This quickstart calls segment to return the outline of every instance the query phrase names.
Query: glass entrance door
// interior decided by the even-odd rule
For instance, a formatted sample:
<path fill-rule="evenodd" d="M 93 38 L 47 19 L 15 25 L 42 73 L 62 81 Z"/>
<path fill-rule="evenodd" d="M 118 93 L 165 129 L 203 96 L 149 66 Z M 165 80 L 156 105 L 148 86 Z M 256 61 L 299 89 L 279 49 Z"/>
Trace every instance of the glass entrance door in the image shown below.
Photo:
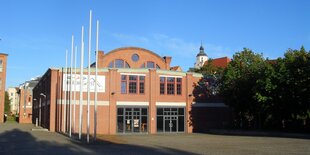
<path fill-rule="evenodd" d="M 140 133 L 147 132 L 148 130 L 147 119 L 148 121 L 148 112 L 147 108 L 129 107 L 118 107 L 117 116 L 117 132 L 122 133 Z"/>
<path fill-rule="evenodd" d="M 184 108 L 159 108 L 161 107 L 157 108 L 157 132 L 167 132 L 165 133 L 174 132 L 184 132 L 185 123 L 184 120 Z"/>
<path fill-rule="evenodd" d="M 165 124 L 163 125 L 165 125 L 165 129 L 164 132 L 177 132 L 177 128 L 178 124 L 177 123 L 178 117 L 176 116 L 165 116 L 164 119 Z"/>

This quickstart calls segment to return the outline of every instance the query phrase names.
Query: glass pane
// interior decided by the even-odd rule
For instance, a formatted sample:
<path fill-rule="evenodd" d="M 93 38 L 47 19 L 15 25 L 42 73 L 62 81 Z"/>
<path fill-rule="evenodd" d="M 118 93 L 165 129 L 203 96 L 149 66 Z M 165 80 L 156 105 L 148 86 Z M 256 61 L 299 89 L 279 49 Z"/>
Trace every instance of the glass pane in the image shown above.
<path fill-rule="evenodd" d="M 118 130 L 116 131 L 120 132 L 124 132 L 123 126 L 124 124 L 123 120 L 123 116 L 118 116 L 117 119 L 117 128 Z"/>
<path fill-rule="evenodd" d="M 174 94 L 174 84 L 172 83 L 173 84 L 168 83 L 167 86 L 167 94 Z"/>
<path fill-rule="evenodd" d="M 164 128 L 165 132 L 170 132 L 170 128 L 172 125 L 170 118 L 171 117 L 164 117 Z"/>
<path fill-rule="evenodd" d="M 126 81 L 122 82 L 121 83 L 121 93 L 124 94 L 125 94 L 127 89 L 127 85 Z"/>
<path fill-rule="evenodd" d="M 140 117 L 136 117 L 138 118 L 134 118 L 133 121 L 133 132 L 140 132 Z"/>
<path fill-rule="evenodd" d="M 163 83 L 165 82 L 165 77 L 160 77 L 160 82 Z"/>
<path fill-rule="evenodd" d="M 182 84 L 177 84 L 177 94 L 180 95 L 181 95 L 182 90 L 181 85 Z"/>
<path fill-rule="evenodd" d="M 137 83 L 135 82 L 129 82 L 129 93 L 137 93 Z"/>
<path fill-rule="evenodd" d="M 140 82 L 139 87 L 139 92 L 140 94 L 144 94 L 144 82 Z"/>
<path fill-rule="evenodd" d="M 145 79 L 145 76 L 139 76 L 139 80 L 142 81 L 146 80 Z"/>
<path fill-rule="evenodd" d="M 148 115 L 147 108 L 141 108 L 142 114 L 143 115 Z"/>
<path fill-rule="evenodd" d="M 142 116 L 141 119 L 141 132 L 147 132 L 148 129 L 147 116 Z"/>
<path fill-rule="evenodd" d="M 125 119 L 125 125 L 126 123 L 125 127 L 126 125 L 126 130 L 124 131 L 128 132 L 132 132 L 132 120 L 130 119 Z"/>
<path fill-rule="evenodd" d="M 125 68 L 130 68 L 129 64 L 126 62 L 125 63 Z"/>
<path fill-rule="evenodd" d="M 173 77 L 167 77 L 167 82 L 174 82 L 175 78 Z"/>
<path fill-rule="evenodd" d="M 178 108 L 178 115 L 184 115 L 184 108 Z"/>
<path fill-rule="evenodd" d="M 155 63 L 150 61 L 148 61 L 147 64 L 147 68 L 155 68 Z"/>
<path fill-rule="evenodd" d="M 111 68 L 115 67 L 114 66 L 114 61 L 112 61 L 110 62 L 108 67 Z"/>
<path fill-rule="evenodd" d="M 184 132 L 184 116 L 179 116 L 178 119 L 178 131 L 180 132 Z"/>
<path fill-rule="evenodd" d="M 163 116 L 157 116 L 157 132 L 163 132 Z"/>
<path fill-rule="evenodd" d="M 118 108 L 117 115 L 123 115 L 123 110 L 124 112 L 123 108 Z"/>
<path fill-rule="evenodd" d="M 163 108 L 157 108 L 157 115 L 163 115 Z"/>
<path fill-rule="evenodd" d="M 139 55 L 137 54 L 133 54 L 132 57 L 132 61 L 137 62 L 139 59 Z"/>
<path fill-rule="evenodd" d="M 127 75 L 122 75 L 121 78 L 121 80 L 126 81 L 127 77 Z"/>
<path fill-rule="evenodd" d="M 182 78 L 177 78 L 177 82 L 182 82 Z"/>
<path fill-rule="evenodd" d="M 124 68 L 124 61 L 119 59 L 116 59 L 115 62 L 115 68 Z"/>
<path fill-rule="evenodd" d="M 137 80 L 137 76 L 135 75 L 129 75 L 129 80 L 133 80 L 136 81 Z"/>

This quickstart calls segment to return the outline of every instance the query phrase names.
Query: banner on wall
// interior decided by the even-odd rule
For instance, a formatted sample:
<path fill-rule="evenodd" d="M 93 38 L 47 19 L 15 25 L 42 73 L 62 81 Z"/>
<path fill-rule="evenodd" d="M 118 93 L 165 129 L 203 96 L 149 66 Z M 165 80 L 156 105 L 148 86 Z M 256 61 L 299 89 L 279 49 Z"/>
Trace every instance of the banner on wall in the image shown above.
<path fill-rule="evenodd" d="M 95 82 L 95 75 L 90 75 L 90 92 L 95 92 L 95 83 L 97 86 L 97 92 L 105 92 L 105 76 L 97 76 L 97 82 Z M 78 74 L 72 74 L 71 86 L 71 90 L 74 91 L 80 91 L 80 75 Z M 70 78 L 71 80 L 70 74 L 64 74 L 63 77 L 63 91 L 70 91 Z M 87 87 L 88 75 L 83 75 L 82 79 L 83 81 L 83 92 L 87 92 Z M 76 86 L 73 84 L 76 83 Z"/>

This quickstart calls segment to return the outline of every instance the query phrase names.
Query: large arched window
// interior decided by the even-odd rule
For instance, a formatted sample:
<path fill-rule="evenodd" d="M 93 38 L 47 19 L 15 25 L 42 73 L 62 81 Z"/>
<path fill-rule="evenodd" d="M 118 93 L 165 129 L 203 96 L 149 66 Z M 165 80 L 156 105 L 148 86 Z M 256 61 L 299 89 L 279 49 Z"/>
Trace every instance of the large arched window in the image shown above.
<path fill-rule="evenodd" d="M 117 60 L 114 60 L 110 62 L 108 67 L 111 68 L 130 68 L 129 64 L 125 61 L 120 59 L 115 59 Z"/>
<path fill-rule="evenodd" d="M 156 66 L 156 69 L 160 69 L 160 67 L 158 66 L 159 65 L 152 61 L 148 61 L 144 63 L 139 67 L 142 68 L 155 68 Z"/>

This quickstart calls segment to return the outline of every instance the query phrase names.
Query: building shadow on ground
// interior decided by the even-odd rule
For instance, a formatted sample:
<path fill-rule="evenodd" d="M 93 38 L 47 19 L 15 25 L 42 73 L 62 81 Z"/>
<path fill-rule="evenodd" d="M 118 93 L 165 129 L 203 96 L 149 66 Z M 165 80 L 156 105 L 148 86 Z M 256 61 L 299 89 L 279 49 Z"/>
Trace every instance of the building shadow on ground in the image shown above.
<path fill-rule="evenodd" d="M 74 139 L 66 137 L 60 138 L 61 142 L 52 138 L 49 140 L 40 140 L 34 136 L 31 132 L 42 132 L 40 133 L 35 133 L 36 136 L 44 135 L 45 136 L 63 136 L 56 133 L 52 133 L 40 131 L 24 131 L 16 128 L 10 130 L 0 131 L 0 154 L 21 154 L 25 155 L 48 154 L 56 155 L 87 154 L 139 154 L 143 155 L 148 154 L 162 154 L 166 155 L 173 154 L 195 154 L 193 153 L 170 148 L 162 147 L 157 148 L 141 146 L 126 144 L 115 143 L 110 141 L 106 141 L 98 138 L 95 142 L 86 143 L 85 138 L 81 141 Z"/>
<path fill-rule="evenodd" d="M 285 132 L 269 131 L 251 130 L 243 130 L 225 129 L 211 129 L 205 132 L 205 133 L 209 134 L 218 135 L 237 136 L 242 136 L 261 137 L 268 137 L 283 138 L 287 138 L 304 139 L 310 139 L 310 134 L 308 133 L 293 133 Z"/>

